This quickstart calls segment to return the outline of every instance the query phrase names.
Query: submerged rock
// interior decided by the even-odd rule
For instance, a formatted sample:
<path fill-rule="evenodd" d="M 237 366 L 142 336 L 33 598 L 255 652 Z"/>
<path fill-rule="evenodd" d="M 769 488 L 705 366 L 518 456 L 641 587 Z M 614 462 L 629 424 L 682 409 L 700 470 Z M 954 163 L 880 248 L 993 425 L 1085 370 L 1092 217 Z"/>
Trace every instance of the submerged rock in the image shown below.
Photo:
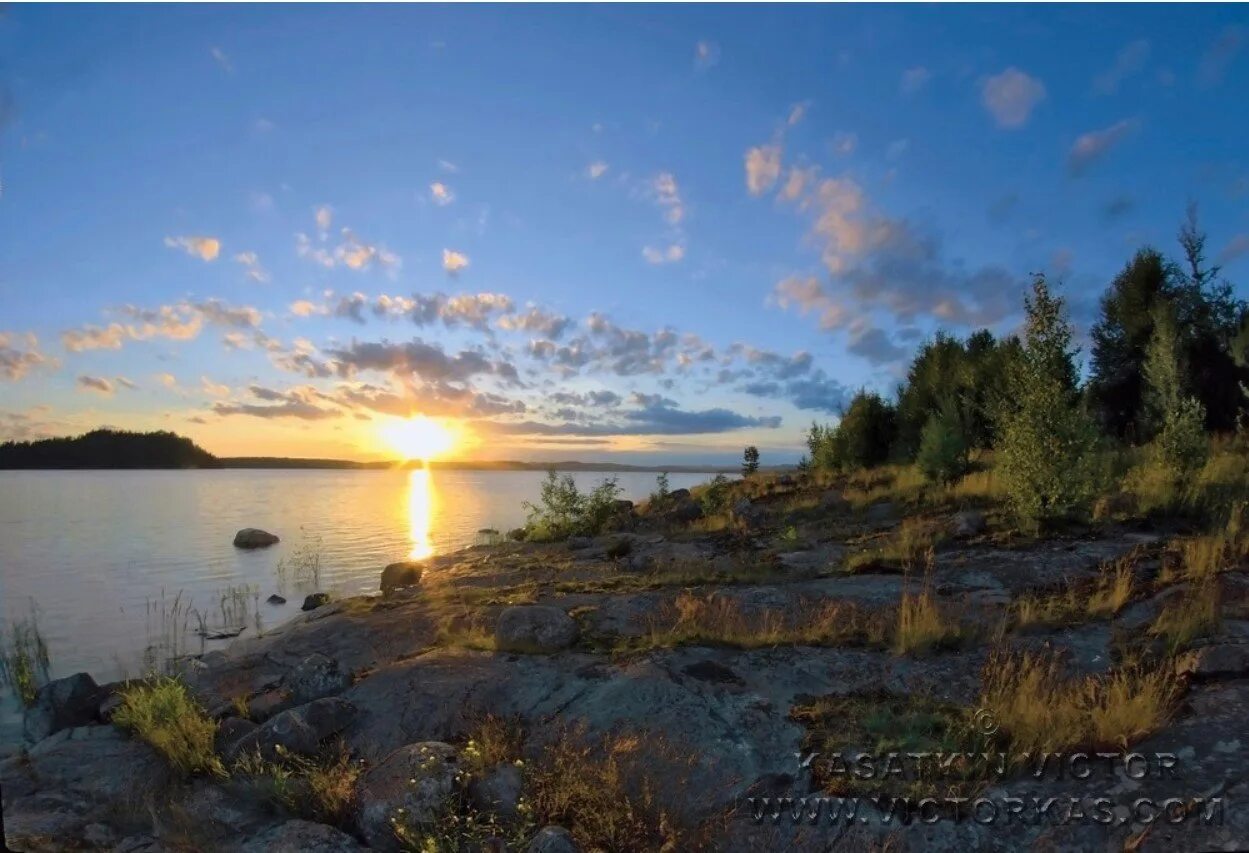
<path fill-rule="evenodd" d="M 553 652 L 568 648 L 576 639 L 578 631 L 576 622 L 563 610 L 556 607 L 540 605 L 520 605 L 506 608 L 500 616 L 495 631 L 495 642 L 501 650 L 529 652 Z"/>
<path fill-rule="evenodd" d="M 282 605 L 287 603 L 287 599 L 279 594 L 271 594 L 266 601 L 268 604 L 277 606 L 278 605 Z"/>
<path fill-rule="evenodd" d="M 331 599 L 330 593 L 319 592 L 308 595 L 305 599 L 301 608 L 304 611 L 310 611 L 325 605 L 329 603 Z"/>
<path fill-rule="evenodd" d="M 38 690 L 34 702 L 26 711 L 24 721 L 24 736 L 33 744 L 63 729 L 85 725 L 96 720 L 103 692 L 88 673 L 79 673 L 46 683 Z"/>
<path fill-rule="evenodd" d="M 277 543 L 281 540 L 277 535 L 255 528 L 245 528 L 238 531 L 234 538 L 233 545 L 238 548 L 248 549 L 263 548 Z"/>
<path fill-rule="evenodd" d="M 381 593 L 386 594 L 395 590 L 418 585 L 421 580 L 423 568 L 421 562 L 411 561 L 402 561 L 388 564 L 383 570 L 380 581 Z"/>

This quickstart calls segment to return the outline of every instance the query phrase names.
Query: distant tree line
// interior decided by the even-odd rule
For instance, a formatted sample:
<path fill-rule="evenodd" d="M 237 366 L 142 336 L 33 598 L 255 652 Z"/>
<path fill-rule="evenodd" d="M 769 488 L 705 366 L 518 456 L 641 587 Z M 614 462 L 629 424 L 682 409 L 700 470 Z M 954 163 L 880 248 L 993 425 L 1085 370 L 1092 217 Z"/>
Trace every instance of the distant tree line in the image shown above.
<path fill-rule="evenodd" d="M 187 438 L 168 431 L 138 432 L 98 429 L 73 438 L 66 437 L 22 442 L 11 441 L 0 444 L 0 469 L 16 469 L 202 468 L 218 466 L 217 458 Z"/>
<path fill-rule="evenodd" d="M 1082 386 L 1065 305 L 1039 274 L 1025 300 L 1026 320 L 1023 336 L 1000 339 L 983 329 L 963 339 L 940 332 L 920 348 L 892 399 L 867 390 L 856 392 L 836 425 L 813 424 L 807 436 L 808 453 L 803 466 L 837 470 L 868 468 L 888 462 L 915 463 L 931 480 L 953 482 L 965 473 L 972 450 L 995 449 L 1015 502 L 1022 515 L 1041 517 L 1063 514 L 1065 506 L 1082 500 L 1080 478 L 1096 444 L 1149 445 L 1159 465 L 1177 472 L 1198 462 L 1211 434 L 1234 431 L 1249 417 L 1249 304 L 1234 297 L 1232 287 L 1205 258 L 1205 240 L 1192 207 L 1178 234 L 1183 258 L 1171 261 L 1152 248 L 1141 248 L 1112 281 L 1101 300 L 1098 319 L 1091 331 L 1092 348 L 1088 380 Z"/>

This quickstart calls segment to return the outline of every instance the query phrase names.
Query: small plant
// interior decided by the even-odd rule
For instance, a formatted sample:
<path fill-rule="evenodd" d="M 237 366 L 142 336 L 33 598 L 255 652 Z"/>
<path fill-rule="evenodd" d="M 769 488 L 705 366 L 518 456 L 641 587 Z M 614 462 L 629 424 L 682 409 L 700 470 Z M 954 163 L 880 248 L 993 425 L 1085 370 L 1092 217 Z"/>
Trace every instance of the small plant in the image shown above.
<path fill-rule="evenodd" d="M 0 681 L 9 686 L 25 707 L 33 704 L 39 687 L 49 679 L 50 661 L 47 645 L 39 630 L 37 610 L 32 600 L 29 616 L 10 624 L 5 631 L 0 631 Z"/>
<path fill-rule="evenodd" d="M 649 500 L 650 507 L 654 510 L 661 511 L 667 508 L 671 500 L 671 494 L 669 484 L 669 478 L 667 472 L 661 472 L 656 479 L 656 488 L 651 494 Z"/>
<path fill-rule="evenodd" d="M 724 474 L 717 474 L 705 488 L 700 497 L 700 502 L 706 517 L 715 516 L 727 511 L 729 507 L 730 496 L 729 491 L 729 480 Z"/>
<path fill-rule="evenodd" d="M 930 588 L 926 585 L 919 594 L 904 593 L 898 611 L 898 621 L 893 646 L 896 654 L 901 655 L 925 652 L 954 644 L 961 640 L 963 631 L 959 624 L 948 620 L 942 613 Z"/>
<path fill-rule="evenodd" d="M 343 828 L 350 825 L 356 802 L 356 784 L 362 769 L 360 762 L 352 760 L 345 746 L 340 745 L 326 758 L 309 758 L 278 748 L 278 761 L 267 761 L 258 752 L 246 753 L 231 768 L 234 775 L 250 783 L 261 796 L 306 819 Z"/>
<path fill-rule="evenodd" d="M 320 589 L 322 561 L 322 537 L 318 535 L 310 539 L 305 529 L 301 526 L 301 540 L 289 556 L 280 559 L 276 567 L 279 592 L 286 592 L 289 583 L 293 583 L 296 589 Z"/>
<path fill-rule="evenodd" d="M 182 775 L 205 774 L 224 779 L 226 772 L 214 750 L 215 723 L 191 696 L 183 683 L 175 678 L 159 677 L 152 681 L 127 684 L 120 692 L 121 704 L 111 718 L 117 726 L 130 731 L 164 755 L 174 769 Z"/>
<path fill-rule="evenodd" d="M 1188 647 L 1194 640 L 1217 632 L 1221 622 L 1221 596 L 1217 578 L 1210 578 L 1191 588 L 1179 600 L 1164 607 L 1149 631 L 1150 635 L 1161 638 L 1165 641 L 1168 653 L 1174 654 Z"/>

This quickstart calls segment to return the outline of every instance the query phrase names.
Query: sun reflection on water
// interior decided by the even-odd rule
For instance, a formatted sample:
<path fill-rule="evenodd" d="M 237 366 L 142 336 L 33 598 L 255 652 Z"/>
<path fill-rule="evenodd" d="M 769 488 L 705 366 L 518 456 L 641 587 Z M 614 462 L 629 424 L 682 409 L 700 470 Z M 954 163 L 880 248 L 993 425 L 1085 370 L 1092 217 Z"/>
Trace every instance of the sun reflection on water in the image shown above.
<path fill-rule="evenodd" d="M 409 555 L 410 559 L 424 559 L 435 553 L 431 537 L 431 529 L 436 499 L 436 493 L 430 472 L 427 467 L 411 469 L 409 476 L 408 511 L 412 548 Z"/>

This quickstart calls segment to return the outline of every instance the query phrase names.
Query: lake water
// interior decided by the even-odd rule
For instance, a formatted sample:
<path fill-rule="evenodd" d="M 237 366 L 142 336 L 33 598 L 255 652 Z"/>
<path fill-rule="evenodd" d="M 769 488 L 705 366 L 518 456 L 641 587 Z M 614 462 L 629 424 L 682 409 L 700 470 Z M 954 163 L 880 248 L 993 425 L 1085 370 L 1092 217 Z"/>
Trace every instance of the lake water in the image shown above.
<path fill-rule="evenodd" d="M 295 614 L 310 586 L 291 577 L 302 552 L 320 552 L 320 589 L 343 595 L 377 591 L 381 567 L 389 562 L 451 551 L 473 544 L 481 527 L 504 531 L 524 523 L 523 501 L 537 499 L 543 472 L 417 471 L 246 470 L 144 471 L 0 471 L 0 615 L 11 621 L 37 607 L 38 624 L 49 646 L 54 677 L 86 670 L 100 681 L 142 673 L 146 648 L 165 638 L 161 651 L 170 651 L 164 624 L 176 600 L 180 622 L 190 623 L 192 637 L 177 651 L 199 652 L 197 610 L 210 630 L 235 620 L 246 609 L 247 633 L 255 632 L 255 611 L 269 629 Z M 577 472 L 574 477 L 583 490 L 614 475 L 628 499 L 638 500 L 653 491 L 656 474 Z M 280 544 L 248 552 L 231 545 L 236 530 L 256 526 L 280 535 Z M 672 489 L 704 482 L 710 474 L 672 474 Z M 264 601 L 274 591 L 287 596 L 288 604 L 274 607 Z M 208 641 L 204 648 L 220 647 L 225 641 Z M 278 566 L 287 566 L 283 585 Z"/>

